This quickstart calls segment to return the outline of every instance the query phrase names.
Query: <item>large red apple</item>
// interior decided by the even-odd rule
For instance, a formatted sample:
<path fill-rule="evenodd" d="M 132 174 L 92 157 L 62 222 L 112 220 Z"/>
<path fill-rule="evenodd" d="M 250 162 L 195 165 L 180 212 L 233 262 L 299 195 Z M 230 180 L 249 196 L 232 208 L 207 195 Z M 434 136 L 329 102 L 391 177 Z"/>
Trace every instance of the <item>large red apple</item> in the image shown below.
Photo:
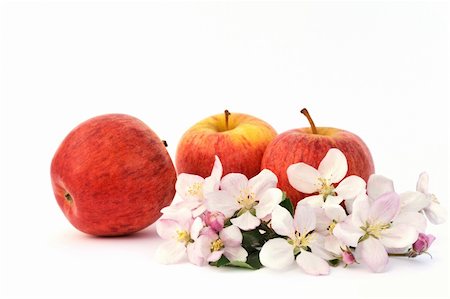
<path fill-rule="evenodd" d="M 195 174 L 205 177 L 209 176 L 213 164 L 215 154 L 219 157 L 223 165 L 224 175 L 233 172 L 241 173 L 250 178 L 258 174 L 260 170 L 261 160 L 267 146 L 277 134 L 275 130 L 267 123 L 255 117 L 246 114 L 234 113 L 231 114 L 226 110 L 224 114 L 220 114 L 209 117 L 199 122 L 189 129 L 182 137 L 178 145 L 176 157 L 176 164 L 178 173 L 186 173 Z"/>
<path fill-rule="evenodd" d="M 76 228 L 85 233 L 100 236 L 115 236 L 129 234 L 140 230 L 150 225 L 160 217 L 160 209 L 171 202 L 175 193 L 176 171 L 161 139 L 147 126 L 141 121 L 131 116 L 119 114 L 111 114 L 92 118 L 81 124 L 69 133 L 60 146 L 54 156 L 51 166 L 51 180 L 56 199 L 61 209 L 67 218 Z"/>
<path fill-rule="evenodd" d="M 367 182 L 370 175 L 374 173 L 374 165 L 371 154 L 368 148 L 361 138 L 354 134 L 344 130 L 328 127 L 316 127 L 309 114 L 305 108 L 301 112 L 306 115 L 310 123 L 311 127 L 290 130 L 277 136 L 268 146 L 262 160 L 261 169 L 267 168 L 274 172 L 278 178 L 278 187 L 286 192 L 294 205 L 299 201 L 308 195 L 295 190 L 289 183 L 287 175 L 287 168 L 292 164 L 302 162 L 317 168 L 329 149 L 333 148 L 337 148 L 343 152 L 347 159 L 348 165 L 348 169 L 347 176 L 354 175 L 360 176 Z"/>

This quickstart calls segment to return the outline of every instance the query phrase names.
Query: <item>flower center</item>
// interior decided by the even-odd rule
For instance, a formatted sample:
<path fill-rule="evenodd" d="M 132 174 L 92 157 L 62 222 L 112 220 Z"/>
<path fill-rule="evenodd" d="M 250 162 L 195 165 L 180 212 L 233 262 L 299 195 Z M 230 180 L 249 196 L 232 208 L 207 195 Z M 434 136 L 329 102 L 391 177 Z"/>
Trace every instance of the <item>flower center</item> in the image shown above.
<path fill-rule="evenodd" d="M 248 211 L 254 208 L 257 204 L 256 199 L 255 201 L 256 194 L 247 189 L 241 191 L 237 199 L 238 202 L 244 212 Z"/>
<path fill-rule="evenodd" d="M 190 242 L 191 238 L 190 239 L 190 235 L 186 230 L 180 231 L 177 230 L 177 241 L 182 243 L 186 245 Z"/>
<path fill-rule="evenodd" d="M 303 235 L 296 231 L 294 235 L 287 239 L 288 243 L 294 247 L 294 253 L 295 255 L 299 253 L 301 248 L 302 249 L 307 250 L 307 248 L 314 238 L 314 234 L 303 234 Z"/>
<path fill-rule="evenodd" d="M 333 231 L 337 223 L 334 219 L 328 227 L 327 229 L 329 232 L 331 236 L 333 233 Z"/>
<path fill-rule="evenodd" d="M 317 179 L 319 180 L 321 186 L 318 193 L 322 195 L 325 200 L 328 195 L 336 195 L 334 191 L 334 187 L 333 184 L 330 183 L 328 179 L 322 178 Z"/>
<path fill-rule="evenodd" d="M 218 251 L 224 248 L 224 245 L 222 240 L 220 239 L 218 239 L 216 240 L 211 243 L 211 248 L 210 246 L 211 252 Z"/>
<path fill-rule="evenodd" d="M 192 196 L 201 196 L 203 193 L 203 182 L 197 182 L 188 187 L 187 193 Z"/>
<path fill-rule="evenodd" d="M 361 227 L 362 230 L 366 232 L 366 235 L 362 238 L 366 237 L 371 236 L 378 239 L 380 238 L 381 234 L 382 231 L 391 227 L 391 225 L 390 223 L 384 224 L 385 223 L 381 223 L 369 224 L 367 222 L 365 227 Z"/>

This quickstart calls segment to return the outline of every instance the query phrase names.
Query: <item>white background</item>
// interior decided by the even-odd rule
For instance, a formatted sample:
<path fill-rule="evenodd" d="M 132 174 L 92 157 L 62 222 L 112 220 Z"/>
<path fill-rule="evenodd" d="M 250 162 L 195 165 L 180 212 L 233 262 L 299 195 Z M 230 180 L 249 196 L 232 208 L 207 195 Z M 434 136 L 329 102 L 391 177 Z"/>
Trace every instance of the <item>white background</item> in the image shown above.
<path fill-rule="evenodd" d="M 424 256 L 413 260 L 392 258 L 385 273 L 373 275 L 362 266 L 333 269 L 328 277 L 309 277 L 295 267 L 283 273 L 264 269 L 255 272 L 232 269 L 199 268 L 189 264 L 162 267 L 152 258 L 159 241 L 152 227 L 133 236 L 121 238 L 95 238 L 76 231 L 63 216 L 53 196 L 49 175 L 50 162 L 53 154 L 66 134 L 79 123 L 96 115 L 114 112 L 127 113 L 140 118 L 169 143 L 169 150 L 173 158 L 178 140 L 186 129 L 201 119 L 224 110 L 249 113 L 266 120 L 280 132 L 308 124 L 298 111 L 306 106 L 319 126 L 333 126 L 354 132 L 365 140 L 372 152 L 378 172 L 394 179 L 398 191 L 413 190 L 419 173 L 427 169 L 431 178 L 431 189 L 448 209 L 449 193 L 449 35 L 448 3 L 362 3 L 200 2 L 196 3 L 132 2 L 50 2 L 6 2 L 1 5 L 0 22 L 1 30 L 0 185 L 1 273 L 0 298 L 136 298 L 175 297 L 216 298 L 242 296 L 282 298 L 325 298 L 389 297 L 428 298 L 449 296 L 449 224 L 428 227 L 438 237 L 431 250 L 434 259 Z"/>

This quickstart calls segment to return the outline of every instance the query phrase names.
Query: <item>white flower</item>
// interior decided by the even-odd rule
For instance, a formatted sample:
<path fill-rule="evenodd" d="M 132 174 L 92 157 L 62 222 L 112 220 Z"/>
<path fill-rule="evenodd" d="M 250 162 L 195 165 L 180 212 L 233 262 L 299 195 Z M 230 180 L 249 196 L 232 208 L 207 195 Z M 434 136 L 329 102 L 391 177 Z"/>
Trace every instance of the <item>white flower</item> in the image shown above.
<path fill-rule="evenodd" d="M 230 222 L 243 230 L 250 230 L 255 228 L 261 223 L 261 219 L 267 220 L 275 206 L 276 206 L 282 201 L 282 191 L 276 187 L 277 182 L 277 178 L 274 173 L 269 170 L 264 169 L 256 176 L 249 180 L 245 175 L 234 173 L 229 174 L 223 177 L 220 186 L 222 190 L 213 192 L 207 194 L 205 203 L 207 210 L 213 212 L 218 211 L 224 214 L 228 219 L 238 212 L 237 217 L 230 220 Z"/>
<path fill-rule="evenodd" d="M 229 261 L 238 261 L 245 262 L 249 253 L 241 246 L 243 237 L 241 231 L 236 226 L 232 225 L 221 230 L 218 234 L 213 230 L 208 230 L 200 235 L 192 247 L 195 252 L 196 256 L 200 256 L 203 257 L 204 263 L 218 261 L 223 254 Z"/>
<path fill-rule="evenodd" d="M 319 194 L 304 198 L 300 203 L 321 207 L 332 206 L 337 206 L 344 200 L 352 200 L 359 194 L 365 190 L 366 182 L 361 178 L 354 175 L 348 177 L 344 179 L 348 169 L 347 160 L 344 154 L 339 149 L 333 148 L 328 151 L 326 155 L 320 163 L 318 169 L 304 163 L 299 163 L 288 166 L 287 173 L 289 182 L 295 189 L 306 194 L 319 193 Z"/>
<path fill-rule="evenodd" d="M 428 192 L 429 178 L 428 173 L 424 172 L 420 174 L 417 184 L 416 191 L 424 195 L 428 204 L 422 209 L 430 222 L 434 224 L 441 224 L 445 222 L 447 218 L 447 212 L 440 204 L 436 196 Z"/>
<path fill-rule="evenodd" d="M 193 217 L 197 217 L 207 210 L 204 204 L 206 194 L 219 190 L 220 181 L 223 171 L 222 165 L 218 156 L 215 156 L 215 162 L 210 176 L 205 179 L 197 175 L 182 173 L 178 175 L 175 187 L 177 193 L 183 200 L 162 209 L 161 212 L 165 214 L 170 214 L 174 212 L 173 209 L 186 208 L 192 210 Z"/>
<path fill-rule="evenodd" d="M 194 219 L 192 218 L 192 214 L 190 210 L 185 208 L 178 209 L 176 214 L 172 214 L 173 219 L 160 219 L 156 224 L 157 233 L 162 238 L 166 240 L 164 243 L 159 246 L 156 252 L 156 257 L 158 261 L 164 264 L 170 264 L 180 262 L 189 252 L 189 248 L 198 237 L 203 226 L 202 220 L 198 217 Z M 189 254 L 188 259 L 195 264 L 197 264 L 195 255 Z"/>
<path fill-rule="evenodd" d="M 316 218 L 312 207 L 305 205 L 297 205 L 294 217 L 284 208 L 278 206 L 273 210 L 272 217 L 272 228 L 279 235 L 288 237 L 287 239 L 281 238 L 271 239 L 264 244 L 260 252 L 260 260 L 263 265 L 269 268 L 278 269 L 283 269 L 290 265 L 295 261 L 306 273 L 316 275 L 323 275 L 329 273 L 329 265 L 320 255 L 323 250 L 320 243 L 321 239 L 320 235 L 314 232 L 316 225 Z"/>
<path fill-rule="evenodd" d="M 397 222 L 396 219 L 400 209 L 400 197 L 393 192 L 383 194 L 371 202 L 365 195 L 360 195 L 355 201 L 353 205 L 353 213 L 348 216 L 347 220 L 336 225 L 333 232 L 339 239 L 349 246 L 356 247 L 356 252 L 357 258 L 366 264 L 373 272 L 382 272 L 388 262 L 388 254 L 385 248 L 404 248 L 409 246 L 414 243 L 418 236 L 418 232 L 413 226 Z"/>
<path fill-rule="evenodd" d="M 343 249 L 347 247 L 344 243 L 333 234 L 335 228 L 337 224 L 342 222 L 346 220 L 347 216 L 344 210 L 341 206 L 330 206 L 325 209 L 319 208 L 313 208 L 316 216 L 316 227 L 315 231 L 323 236 L 323 243 L 322 245 L 325 250 L 330 253 L 332 253 L 327 256 L 321 256 L 326 259 L 330 260 L 338 258 L 342 258 L 343 253 Z"/>

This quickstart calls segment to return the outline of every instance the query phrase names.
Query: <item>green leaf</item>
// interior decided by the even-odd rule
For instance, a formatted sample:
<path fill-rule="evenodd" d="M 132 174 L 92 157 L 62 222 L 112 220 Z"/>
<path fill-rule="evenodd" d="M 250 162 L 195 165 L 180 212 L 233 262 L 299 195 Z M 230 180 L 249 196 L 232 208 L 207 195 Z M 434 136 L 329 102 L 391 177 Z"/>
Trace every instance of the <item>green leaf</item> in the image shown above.
<path fill-rule="evenodd" d="M 338 259 L 332 259 L 334 260 L 329 260 L 328 262 L 332 267 L 336 267 L 340 264 L 340 260 Z"/>
<path fill-rule="evenodd" d="M 288 197 L 287 198 L 284 191 L 283 193 L 283 198 L 284 198 L 280 204 L 280 206 L 284 207 L 285 208 L 289 211 L 292 216 L 294 215 L 294 209 L 293 205 L 291 201 Z"/>
<path fill-rule="evenodd" d="M 210 264 L 211 266 L 222 267 L 228 265 L 230 262 L 223 254 L 220 259 L 215 262 L 211 262 Z"/>
<path fill-rule="evenodd" d="M 264 244 L 265 240 L 264 234 L 263 236 L 259 231 L 259 229 L 254 229 L 254 230 L 242 232 L 243 238 L 242 245 L 249 253 L 254 251 L 259 247 L 260 247 Z"/>
<path fill-rule="evenodd" d="M 259 269 L 264 266 L 261 263 L 259 259 L 259 252 L 255 252 L 251 254 L 248 257 L 246 262 L 236 261 L 232 261 L 228 264 L 226 266 L 236 267 L 254 270 L 255 270 Z"/>

